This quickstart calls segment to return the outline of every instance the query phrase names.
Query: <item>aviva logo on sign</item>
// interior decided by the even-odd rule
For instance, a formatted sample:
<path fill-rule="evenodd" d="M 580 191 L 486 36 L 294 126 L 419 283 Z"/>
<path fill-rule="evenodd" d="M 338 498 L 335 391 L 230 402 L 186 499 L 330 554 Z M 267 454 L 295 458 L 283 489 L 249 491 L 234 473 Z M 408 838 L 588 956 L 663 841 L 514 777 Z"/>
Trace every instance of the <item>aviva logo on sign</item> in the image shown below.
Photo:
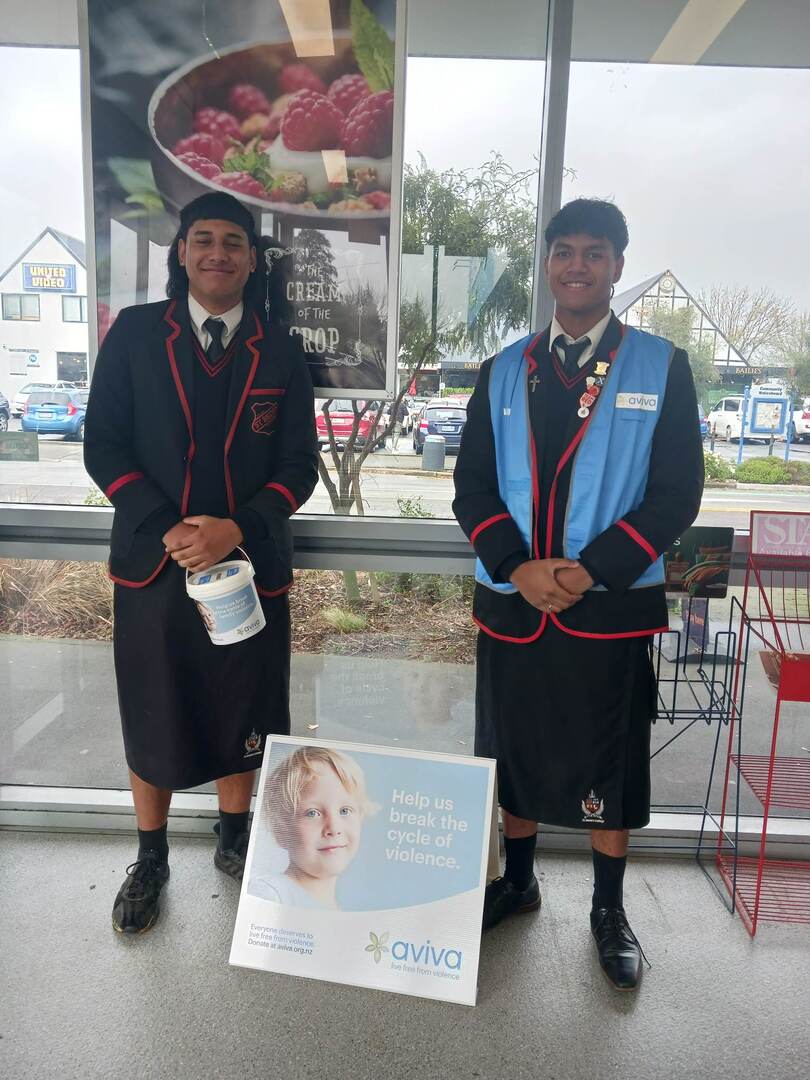
<path fill-rule="evenodd" d="M 389 938 L 389 934 L 387 931 L 378 937 L 374 932 L 369 932 L 370 944 L 365 946 L 365 951 L 373 954 L 374 962 L 379 963 L 382 958 L 382 954 L 390 951 L 386 944 Z"/>
<path fill-rule="evenodd" d="M 462 954 L 460 950 L 435 947 L 429 940 L 420 945 L 401 940 L 394 941 L 389 950 L 388 943 L 390 935 L 387 931 L 379 936 L 373 932 L 369 932 L 370 943 L 365 946 L 365 951 L 372 954 L 375 963 L 379 963 L 384 953 L 390 952 L 395 961 L 448 969 L 455 971 L 460 970 L 462 963 Z"/>

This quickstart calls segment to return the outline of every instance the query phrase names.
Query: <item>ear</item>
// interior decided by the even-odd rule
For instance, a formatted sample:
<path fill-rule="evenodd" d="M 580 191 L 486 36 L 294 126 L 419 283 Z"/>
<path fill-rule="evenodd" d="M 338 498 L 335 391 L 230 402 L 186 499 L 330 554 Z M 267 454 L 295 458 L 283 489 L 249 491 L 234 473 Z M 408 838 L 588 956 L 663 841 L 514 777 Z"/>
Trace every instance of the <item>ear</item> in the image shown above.
<path fill-rule="evenodd" d="M 547 278 L 548 276 L 549 264 L 549 257 L 547 254 L 544 258 L 544 269 L 546 276 Z"/>
<path fill-rule="evenodd" d="M 624 255 L 621 255 L 616 261 L 616 265 L 613 277 L 613 284 L 617 283 L 621 278 L 624 267 L 625 261 Z"/>
<path fill-rule="evenodd" d="M 178 247 L 177 251 L 179 264 L 182 266 L 185 266 L 186 246 L 185 240 L 182 237 L 178 242 Z"/>
<path fill-rule="evenodd" d="M 257 264 L 257 250 L 255 246 L 251 246 L 250 253 L 250 272 L 255 271 Z"/>

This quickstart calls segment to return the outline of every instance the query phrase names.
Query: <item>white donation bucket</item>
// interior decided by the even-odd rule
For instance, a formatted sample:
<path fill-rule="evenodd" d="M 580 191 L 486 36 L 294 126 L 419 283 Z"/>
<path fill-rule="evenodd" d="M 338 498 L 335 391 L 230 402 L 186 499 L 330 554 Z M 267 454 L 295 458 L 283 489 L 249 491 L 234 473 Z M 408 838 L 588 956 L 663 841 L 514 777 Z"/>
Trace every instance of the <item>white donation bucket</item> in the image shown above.
<path fill-rule="evenodd" d="M 218 563 L 206 570 L 186 575 L 186 585 L 188 594 L 195 603 L 211 640 L 214 645 L 228 645 L 252 637 L 264 628 L 266 622 L 254 582 L 254 568 L 246 553 L 240 548 L 247 561 L 233 560 Z"/>

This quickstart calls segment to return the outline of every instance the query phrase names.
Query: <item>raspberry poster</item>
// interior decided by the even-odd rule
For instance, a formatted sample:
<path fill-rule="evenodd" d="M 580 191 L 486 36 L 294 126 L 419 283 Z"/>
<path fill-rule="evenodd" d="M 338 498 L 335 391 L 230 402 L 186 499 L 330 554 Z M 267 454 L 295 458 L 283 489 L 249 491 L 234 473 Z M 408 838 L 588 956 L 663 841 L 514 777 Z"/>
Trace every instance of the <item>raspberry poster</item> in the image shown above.
<path fill-rule="evenodd" d="M 397 329 L 405 0 L 177 0 L 161 5 L 149 0 L 86 0 L 82 17 L 86 64 L 85 102 L 89 116 L 99 341 L 120 308 L 165 297 L 167 256 L 183 204 L 208 191 L 230 191 L 251 210 L 261 235 L 271 240 L 284 269 L 277 302 L 290 333 L 300 335 L 317 396 L 367 397 L 389 394 L 394 386 Z"/>

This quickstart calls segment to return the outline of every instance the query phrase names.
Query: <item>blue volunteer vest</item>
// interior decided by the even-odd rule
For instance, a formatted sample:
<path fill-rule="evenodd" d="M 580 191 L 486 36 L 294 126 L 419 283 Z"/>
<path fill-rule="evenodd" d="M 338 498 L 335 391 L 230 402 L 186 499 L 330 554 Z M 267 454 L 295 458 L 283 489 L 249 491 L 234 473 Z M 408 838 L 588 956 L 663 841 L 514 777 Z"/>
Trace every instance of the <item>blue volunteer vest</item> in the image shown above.
<path fill-rule="evenodd" d="M 564 526 L 564 550 L 566 558 L 577 559 L 581 551 L 595 538 L 641 503 L 645 491 L 653 436 L 663 402 L 673 345 L 671 341 L 628 327 L 588 421 L 588 427 L 575 454 Z M 500 495 L 521 533 L 528 551 L 532 552 L 532 470 L 526 350 L 534 338 L 534 334 L 511 344 L 496 357 L 490 371 L 489 394 Z M 664 583 L 663 557 L 659 557 L 635 582 L 632 589 Z M 509 583 L 494 583 L 479 558 L 476 569 L 476 581 L 504 594 L 518 591 Z"/>

